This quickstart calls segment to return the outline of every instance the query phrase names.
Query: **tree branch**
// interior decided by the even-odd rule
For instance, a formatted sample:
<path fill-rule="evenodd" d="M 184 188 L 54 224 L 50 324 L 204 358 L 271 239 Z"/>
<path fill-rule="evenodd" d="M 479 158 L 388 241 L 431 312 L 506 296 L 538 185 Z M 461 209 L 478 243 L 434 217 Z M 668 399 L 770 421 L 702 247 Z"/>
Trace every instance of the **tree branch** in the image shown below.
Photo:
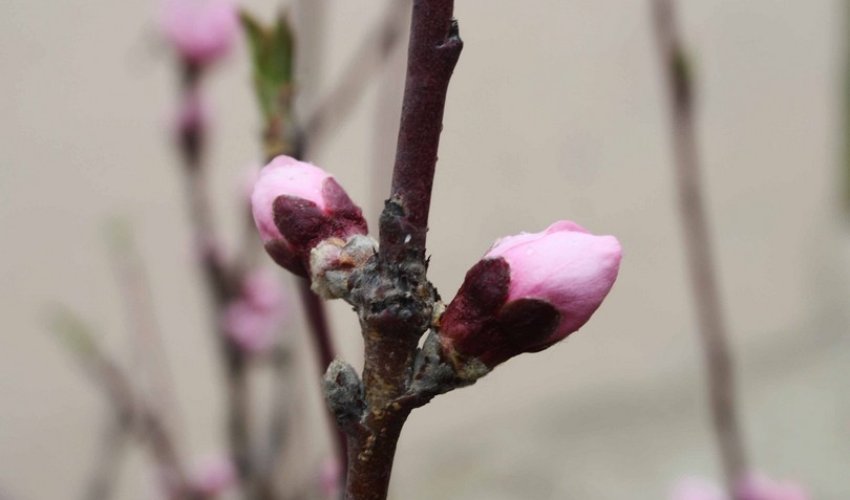
<path fill-rule="evenodd" d="M 457 22 L 453 18 L 453 0 L 414 0 L 403 105 L 390 198 L 380 230 L 380 252 L 383 259 L 391 261 L 398 260 L 407 253 L 419 260 L 424 260 L 426 235 L 432 188 L 448 85 L 462 48 Z"/>
<path fill-rule="evenodd" d="M 731 498 L 738 498 L 735 490 L 746 470 L 746 456 L 736 408 L 736 395 L 732 357 L 720 296 L 705 207 L 695 126 L 693 79 L 679 35 L 672 0 L 655 0 L 653 4 L 656 34 L 665 78 L 667 82 L 672 118 L 673 149 L 685 244 L 693 294 L 698 316 L 698 329 L 706 362 L 710 405 L 728 491 Z"/>
<path fill-rule="evenodd" d="M 431 324 L 437 293 L 426 277 L 425 244 L 430 200 L 448 84 L 462 47 L 453 13 L 453 0 L 414 0 L 403 107 L 391 194 L 380 219 L 380 252 L 352 277 L 349 299 L 359 313 L 365 345 L 365 355 L 362 384 L 338 365 L 332 365 L 325 379 L 328 402 L 348 435 L 349 464 L 345 498 L 352 500 L 382 500 L 386 498 L 397 442 L 404 423 L 412 409 L 426 402 L 431 397 L 412 397 L 411 393 L 417 361 L 418 341 Z"/>

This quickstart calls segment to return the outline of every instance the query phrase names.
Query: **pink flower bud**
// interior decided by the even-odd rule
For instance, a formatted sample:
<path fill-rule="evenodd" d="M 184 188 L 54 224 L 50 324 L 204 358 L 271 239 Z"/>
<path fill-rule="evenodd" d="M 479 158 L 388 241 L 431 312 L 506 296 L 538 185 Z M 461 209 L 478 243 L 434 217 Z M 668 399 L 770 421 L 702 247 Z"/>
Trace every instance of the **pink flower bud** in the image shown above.
<path fill-rule="evenodd" d="M 455 363 L 464 363 L 473 358 L 491 368 L 520 353 L 540 351 L 563 339 L 586 323 L 608 293 L 617 277 L 621 256 L 620 243 L 612 236 L 595 236 L 571 221 L 559 221 L 540 233 L 524 233 L 498 240 L 479 263 L 469 270 L 457 295 L 448 306 L 441 319 L 440 334 L 443 347 Z"/>
<path fill-rule="evenodd" d="M 182 58 L 192 64 L 203 65 L 212 63 L 224 56 L 230 49 L 238 34 L 239 25 L 237 8 L 232 2 L 225 0 L 166 0 L 162 18 L 162 28 L 167 38 Z"/>
<path fill-rule="evenodd" d="M 252 207 L 254 219 L 267 251 L 278 264 L 296 274 L 303 276 L 308 276 L 310 251 L 322 241 L 332 237 L 346 240 L 353 235 L 366 234 L 367 225 L 360 208 L 356 206 L 332 176 L 316 166 L 285 156 L 278 156 L 262 169 L 252 195 Z"/>
<path fill-rule="evenodd" d="M 268 350 L 273 344 L 276 331 L 282 325 L 287 313 L 287 306 L 283 289 L 277 279 L 269 272 L 262 270 L 249 275 L 243 283 L 240 297 L 225 308 L 222 318 L 222 323 L 224 330 L 231 340 L 237 344 L 243 351 L 254 354 L 260 354 Z"/>
<path fill-rule="evenodd" d="M 742 500 L 809 500 L 809 496 L 800 485 L 790 481 L 777 481 L 759 474 L 752 474 L 745 478 L 737 490 L 737 496 Z"/>
<path fill-rule="evenodd" d="M 223 456 L 211 456 L 202 460 L 193 468 L 190 479 L 193 489 L 201 493 L 206 496 L 216 496 L 228 490 L 236 484 L 236 471 L 230 459 Z"/>

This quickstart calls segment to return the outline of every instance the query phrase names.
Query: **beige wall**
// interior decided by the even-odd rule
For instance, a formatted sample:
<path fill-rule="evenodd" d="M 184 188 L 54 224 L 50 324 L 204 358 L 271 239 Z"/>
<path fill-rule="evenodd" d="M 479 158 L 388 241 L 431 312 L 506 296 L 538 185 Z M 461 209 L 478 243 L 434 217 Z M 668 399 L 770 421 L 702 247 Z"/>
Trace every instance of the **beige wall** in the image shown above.
<path fill-rule="evenodd" d="M 400 446 L 393 491 L 398 499 L 659 499 L 680 475 L 717 476 L 705 415 L 692 306 L 687 290 L 671 172 L 666 110 L 645 1 L 574 0 L 458 0 L 456 8 L 466 46 L 450 89 L 432 212 L 432 279 L 446 298 L 452 297 L 464 274 L 497 236 L 538 229 L 559 218 L 575 219 L 593 231 L 618 235 L 626 252 L 620 277 L 608 301 L 586 328 L 555 349 L 509 362 L 475 386 L 440 398 L 411 418 Z M 24 500 L 74 498 L 86 475 L 105 416 L 103 402 L 45 329 L 45 305 L 58 300 L 96 322 L 109 346 L 124 359 L 130 359 L 121 301 L 108 262 L 102 226 L 114 214 L 131 217 L 146 261 L 182 407 L 186 454 L 205 454 L 219 448 L 221 378 L 209 339 L 205 303 L 190 250 L 181 181 L 168 141 L 169 106 L 174 105 L 174 77 L 167 53 L 157 40 L 154 2 L 4 0 L 0 6 L 0 312 L 5 333 L 0 356 L 0 486 Z M 840 2 L 704 1 L 683 1 L 683 21 L 699 77 L 701 146 L 723 293 L 741 365 L 745 422 L 757 467 L 777 475 L 803 479 L 820 499 L 839 500 L 850 496 L 850 409 L 847 298 L 850 244 L 835 209 L 841 111 L 842 11 Z M 233 243 L 240 235 L 235 183 L 257 155 L 257 125 L 244 52 L 240 51 L 208 81 L 216 118 L 211 156 L 217 212 Z M 314 160 L 335 173 L 354 199 L 374 208 L 369 179 L 379 98 L 393 94 L 376 82 L 349 121 Z M 330 86 L 358 41 L 377 20 L 383 1 L 327 0 L 328 36 L 318 95 Z M 301 474 L 321 460 L 323 437 L 312 362 L 301 348 L 304 429 L 297 436 Z M 345 358 L 359 362 L 356 320 L 345 305 L 333 304 L 333 321 Z M 122 482 L 123 498 L 146 498 L 152 479 L 135 454 Z M 245 3 L 268 15 L 276 2 L 258 0 Z M 304 332 L 296 321 L 289 333 L 303 345 Z M 391 133 L 378 141 L 393 146 Z"/>

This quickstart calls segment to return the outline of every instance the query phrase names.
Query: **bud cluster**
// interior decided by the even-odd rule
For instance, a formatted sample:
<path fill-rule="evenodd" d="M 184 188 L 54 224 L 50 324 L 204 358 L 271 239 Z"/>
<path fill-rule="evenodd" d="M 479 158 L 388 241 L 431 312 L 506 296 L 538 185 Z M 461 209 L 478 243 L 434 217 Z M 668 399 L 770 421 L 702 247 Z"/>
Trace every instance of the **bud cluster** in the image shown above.
<path fill-rule="evenodd" d="M 621 256 L 620 243 L 612 236 L 596 236 L 571 221 L 559 221 L 540 233 L 525 233 L 500 239 L 468 273 L 459 291 L 436 323 L 443 358 L 451 364 L 460 379 L 470 382 L 506 360 L 520 353 L 540 351 L 567 337 L 586 323 L 612 288 L 618 273 Z M 326 298 L 346 297 L 352 272 L 363 267 L 377 250 L 377 244 L 366 235 L 367 227 L 360 208 L 356 206 L 332 176 L 318 167 L 280 155 L 262 170 L 253 191 L 252 202 L 254 218 L 267 251 L 278 264 L 294 273 L 312 280 L 312 288 Z"/>

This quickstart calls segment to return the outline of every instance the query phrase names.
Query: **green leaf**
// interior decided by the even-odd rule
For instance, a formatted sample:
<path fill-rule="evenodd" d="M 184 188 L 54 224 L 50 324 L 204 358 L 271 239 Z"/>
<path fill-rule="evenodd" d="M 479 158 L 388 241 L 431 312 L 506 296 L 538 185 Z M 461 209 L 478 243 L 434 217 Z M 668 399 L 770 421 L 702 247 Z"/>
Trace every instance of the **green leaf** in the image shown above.
<path fill-rule="evenodd" d="M 240 14 L 242 26 L 251 52 L 256 96 L 263 116 L 268 121 L 288 115 L 290 104 L 288 98 L 292 84 L 293 76 L 295 43 L 292 30 L 285 14 L 281 14 L 273 26 L 265 27 L 255 17 L 243 10 Z"/>
<path fill-rule="evenodd" d="M 292 82 L 294 59 L 294 53 L 295 45 L 292 31 L 286 15 L 282 13 L 278 18 L 277 23 L 272 38 L 270 58 L 268 62 L 268 69 L 274 80 L 282 84 L 288 84 Z"/>
<path fill-rule="evenodd" d="M 68 308 L 63 306 L 53 306 L 49 313 L 49 324 L 50 328 L 57 336 L 72 352 L 85 359 L 94 354 L 97 350 L 97 340 L 90 327 L 79 315 Z"/>
<path fill-rule="evenodd" d="M 260 67 L 263 56 L 265 40 L 267 36 L 259 22 L 250 14 L 246 10 L 241 10 L 239 14 L 241 23 L 251 52 L 253 61 L 255 68 Z"/>

